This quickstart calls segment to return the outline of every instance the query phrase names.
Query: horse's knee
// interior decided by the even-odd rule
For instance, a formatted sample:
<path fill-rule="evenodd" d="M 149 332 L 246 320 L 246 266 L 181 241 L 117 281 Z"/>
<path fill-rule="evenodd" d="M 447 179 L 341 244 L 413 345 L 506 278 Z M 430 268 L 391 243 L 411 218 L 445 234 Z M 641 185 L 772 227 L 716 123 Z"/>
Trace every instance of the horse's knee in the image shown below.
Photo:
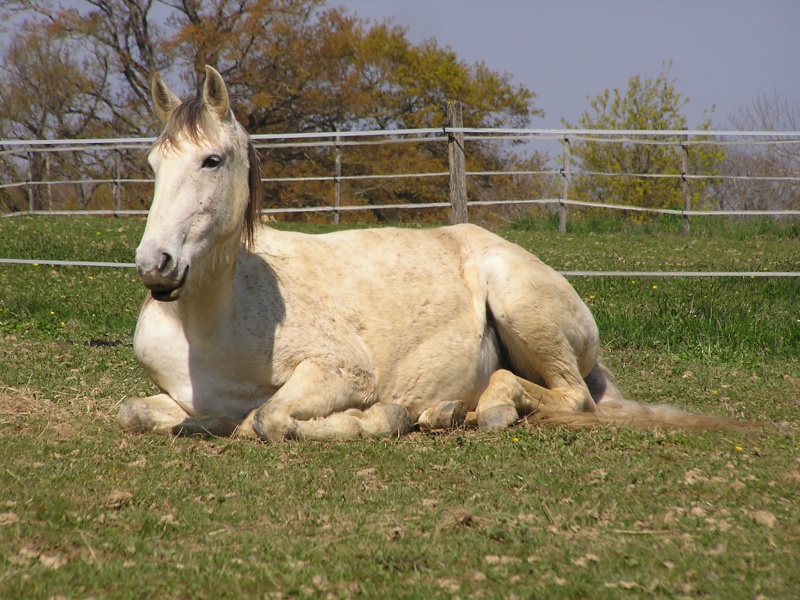
<path fill-rule="evenodd" d="M 302 419 L 295 419 L 285 410 L 263 407 L 257 410 L 252 420 L 252 429 L 261 439 L 273 442 L 296 438 L 312 440 L 344 440 L 362 437 L 398 437 L 411 431 L 414 424 L 407 410 L 399 404 L 387 403 L 377 403 L 364 410 L 353 408 L 318 418 Z"/>
<path fill-rule="evenodd" d="M 252 420 L 252 429 L 260 439 L 272 442 L 277 442 L 295 437 L 296 433 L 296 421 L 287 411 L 273 408 L 267 404 L 256 410 Z"/>

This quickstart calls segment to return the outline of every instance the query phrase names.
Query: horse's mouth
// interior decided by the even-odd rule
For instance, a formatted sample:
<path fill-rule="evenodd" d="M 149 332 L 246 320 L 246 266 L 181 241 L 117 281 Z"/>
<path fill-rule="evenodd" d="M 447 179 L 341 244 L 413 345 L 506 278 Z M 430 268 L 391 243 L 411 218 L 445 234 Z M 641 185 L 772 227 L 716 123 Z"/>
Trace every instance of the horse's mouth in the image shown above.
<path fill-rule="evenodd" d="M 172 302 L 176 300 L 180 297 L 185 286 L 189 268 L 187 266 L 176 286 L 169 288 L 159 286 L 157 289 L 150 288 L 150 294 L 153 299 L 162 302 Z"/>

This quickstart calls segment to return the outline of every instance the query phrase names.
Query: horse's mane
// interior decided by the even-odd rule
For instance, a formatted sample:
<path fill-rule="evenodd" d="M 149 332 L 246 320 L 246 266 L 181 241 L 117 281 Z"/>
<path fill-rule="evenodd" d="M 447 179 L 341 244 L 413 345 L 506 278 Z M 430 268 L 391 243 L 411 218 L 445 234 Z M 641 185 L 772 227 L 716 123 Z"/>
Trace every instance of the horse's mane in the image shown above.
<path fill-rule="evenodd" d="M 213 117 L 204 100 L 196 99 L 184 102 L 171 111 L 163 131 L 152 147 L 166 150 L 179 146 L 182 137 L 188 138 L 192 143 L 199 144 L 205 139 L 215 139 L 219 133 L 218 121 Z M 247 154 L 249 166 L 248 179 L 249 198 L 243 221 L 242 237 L 247 248 L 252 247 L 255 227 L 259 217 L 262 193 L 261 188 L 261 164 L 259 155 L 248 134 L 247 139 Z M 237 122 L 236 126 L 241 127 Z"/>

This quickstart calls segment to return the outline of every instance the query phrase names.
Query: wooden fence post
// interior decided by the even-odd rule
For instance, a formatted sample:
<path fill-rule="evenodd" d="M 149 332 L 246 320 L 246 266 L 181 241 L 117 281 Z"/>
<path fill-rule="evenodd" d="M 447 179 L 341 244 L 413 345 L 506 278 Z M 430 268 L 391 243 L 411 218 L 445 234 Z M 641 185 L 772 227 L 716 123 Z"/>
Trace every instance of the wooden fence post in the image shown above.
<path fill-rule="evenodd" d="M 341 185 L 341 148 L 339 144 L 340 139 L 337 126 L 337 134 L 334 145 L 335 155 L 334 157 L 335 161 L 334 186 L 335 186 L 334 209 L 334 224 L 338 225 L 340 218 L 341 195 L 340 191 Z"/>
<path fill-rule="evenodd" d="M 559 204 L 559 233 L 563 235 L 566 231 L 567 210 L 565 201 L 568 199 L 569 177 L 570 149 L 570 144 L 569 139 L 565 137 L 562 143 L 563 150 L 562 157 L 561 182 L 561 201 Z"/>
<path fill-rule="evenodd" d="M 451 205 L 450 224 L 468 223 L 464 137 L 462 132 L 450 132 L 448 136 L 448 158 L 450 178 L 450 199 Z M 461 103 L 457 101 L 448 101 L 447 106 L 447 115 L 449 126 L 455 128 L 463 128 L 463 116 Z"/>
<path fill-rule="evenodd" d="M 691 210 L 691 191 L 687 177 L 689 169 L 689 151 L 687 145 L 680 143 L 682 166 L 682 184 L 683 206 L 684 213 L 683 216 L 683 235 L 690 236 L 690 217 L 687 211 Z M 688 141 L 688 136 L 684 136 L 684 141 Z"/>

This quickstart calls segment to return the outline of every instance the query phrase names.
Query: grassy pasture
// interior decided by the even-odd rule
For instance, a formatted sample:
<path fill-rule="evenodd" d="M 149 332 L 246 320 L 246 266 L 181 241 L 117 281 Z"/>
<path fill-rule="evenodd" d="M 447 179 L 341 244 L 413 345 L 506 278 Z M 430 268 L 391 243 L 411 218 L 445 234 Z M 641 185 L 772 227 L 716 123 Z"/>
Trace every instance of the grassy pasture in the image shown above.
<path fill-rule="evenodd" d="M 769 423 L 769 427 L 752 432 L 690 433 L 653 431 L 535 429 L 524 425 L 502 433 L 415 434 L 399 440 L 267 445 L 251 441 L 184 439 L 121 435 L 113 422 L 120 400 L 155 391 L 131 357 L 132 334 L 143 292 L 133 270 L 0 265 L 0 598 L 396 597 L 401 598 L 653 597 L 784 598 L 800 596 L 800 435 L 800 279 L 721 279 L 571 278 L 596 316 L 604 343 L 604 357 L 628 396 Z M 678 222 L 632 226 L 616 221 L 573 223 L 571 232 L 560 237 L 547 222 L 519 223 L 502 233 L 563 270 L 799 270 L 800 240 L 796 225 L 695 221 L 691 239 L 678 235 Z M 144 224 L 140 220 L 38 218 L 0 219 L 0 257 L 130 262 Z"/>

